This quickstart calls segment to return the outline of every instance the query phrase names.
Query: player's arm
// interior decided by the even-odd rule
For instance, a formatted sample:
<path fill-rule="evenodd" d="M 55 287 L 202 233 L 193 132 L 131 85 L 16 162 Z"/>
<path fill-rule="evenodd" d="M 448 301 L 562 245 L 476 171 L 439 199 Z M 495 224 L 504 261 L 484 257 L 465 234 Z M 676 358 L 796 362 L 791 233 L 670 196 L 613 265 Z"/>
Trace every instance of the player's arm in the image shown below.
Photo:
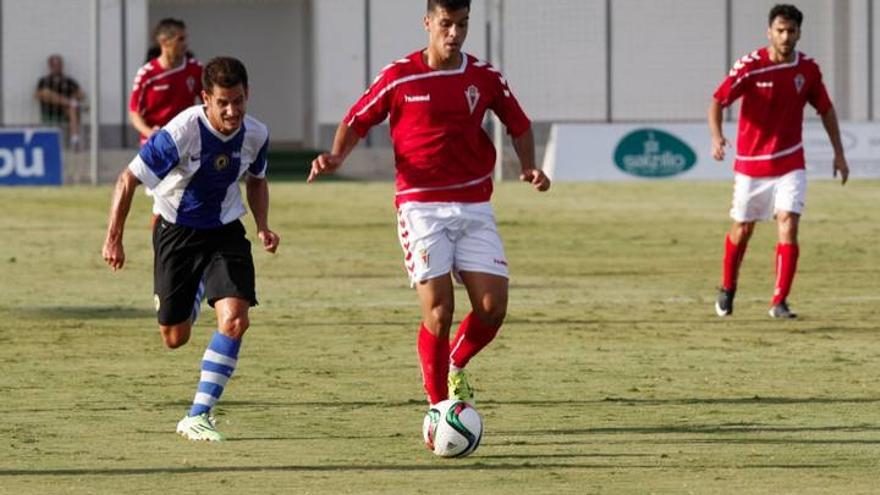
<path fill-rule="evenodd" d="M 254 217 L 257 230 L 257 234 L 265 250 L 271 253 L 275 252 L 280 242 L 280 236 L 271 230 L 268 225 L 269 195 L 268 183 L 265 177 L 258 177 L 248 174 L 245 179 L 247 200 L 252 213 Z"/>
<path fill-rule="evenodd" d="M 130 121 L 133 127 L 143 136 L 147 137 L 151 136 L 155 132 L 160 128 L 157 126 L 151 126 L 145 121 L 143 117 L 139 112 L 130 109 L 129 114 Z"/>
<path fill-rule="evenodd" d="M 712 156 L 717 160 L 723 160 L 725 156 L 725 149 L 729 144 L 723 133 L 722 121 L 723 111 L 722 105 L 713 97 L 708 109 L 708 124 L 710 131 L 712 143 Z"/>
<path fill-rule="evenodd" d="M 341 122 L 338 127 L 335 135 L 332 150 L 328 153 L 322 153 L 312 161 L 311 170 L 307 182 L 311 182 L 320 175 L 334 173 L 341 166 L 345 159 L 351 152 L 361 139 L 357 132 L 345 122 Z"/>
<path fill-rule="evenodd" d="M 520 162 L 521 168 L 520 180 L 526 182 L 530 183 L 539 191 L 545 191 L 550 188 L 551 182 L 544 172 L 536 167 L 534 135 L 530 127 L 529 129 L 516 137 L 512 138 L 514 148 Z"/>
<path fill-rule="evenodd" d="M 842 142 L 840 135 L 839 124 L 834 108 L 832 107 L 820 116 L 824 127 L 828 135 L 834 151 L 833 166 L 833 176 L 836 178 L 839 171 L 841 180 L 842 185 L 848 181 L 849 169 L 845 157 Z"/>
<path fill-rule="evenodd" d="M 125 255 L 122 241 L 125 223 L 137 187 L 141 182 L 127 167 L 118 177 L 111 202 L 107 232 L 102 251 L 103 258 L 113 271 L 121 269 L 125 261 Z"/>

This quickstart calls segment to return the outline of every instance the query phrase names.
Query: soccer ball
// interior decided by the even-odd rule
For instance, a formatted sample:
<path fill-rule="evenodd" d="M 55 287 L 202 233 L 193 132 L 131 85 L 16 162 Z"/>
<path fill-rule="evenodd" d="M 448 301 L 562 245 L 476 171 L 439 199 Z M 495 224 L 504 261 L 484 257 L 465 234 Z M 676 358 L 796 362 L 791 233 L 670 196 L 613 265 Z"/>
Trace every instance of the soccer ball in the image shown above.
<path fill-rule="evenodd" d="M 480 444 L 483 429 L 482 418 L 476 409 L 466 402 L 452 399 L 439 402 L 432 406 L 426 414 L 423 423 L 423 437 L 426 447 L 436 455 L 443 457 L 464 457 L 474 452 Z"/>

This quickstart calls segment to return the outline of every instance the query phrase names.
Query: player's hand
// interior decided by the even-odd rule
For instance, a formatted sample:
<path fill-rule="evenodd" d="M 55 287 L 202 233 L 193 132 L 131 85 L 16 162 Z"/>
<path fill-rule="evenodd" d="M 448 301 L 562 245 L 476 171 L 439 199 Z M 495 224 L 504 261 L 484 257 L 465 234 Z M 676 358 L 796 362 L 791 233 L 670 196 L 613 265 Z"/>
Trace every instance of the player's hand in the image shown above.
<path fill-rule="evenodd" d="M 277 249 L 280 242 L 280 236 L 274 232 L 267 229 L 258 231 L 257 234 L 265 250 L 270 253 L 275 253 Z"/>
<path fill-rule="evenodd" d="M 726 138 L 722 136 L 715 138 L 714 136 L 712 139 L 712 154 L 713 158 L 719 161 L 724 160 L 726 152 L 726 148 L 730 147 L 730 144 Z"/>
<path fill-rule="evenodd" d="M 102 255 L 104 260 L 110 267 L 112 271 L 122 270 L 125 260 L 125 255 L 123 246 L 121 241 L 114 241 L 110 239 L 106 239 L 102 251 Z"/>
<path fill-rule="evenodd" d="M 520 181 L 531 183 L 534 186 L 536 190 L 543 192 L 548 190 L 551 186 L 551 182 L 549 178 L 542 170 L 534 168 L 530 168 L 526 169 L 523 169 L 520 175 Z"/>
<path fill-rule="evenodd" d="M 839 171 L 841 180 L 841 185 L 845 185 L 848 179 L 849 172 L 849 168 L 845 158 L 842 156 L 835 156 L 833 162 L 833 177 L 836 178 Z"/>
<path fill-rule="evenodd" d="M 338 155 L 334 155 L 327 153 L 322 153 L 315 158 L 312 162 L 310 173 L 307 182 L 310 183 L 316 179 L 319 175 L 330 174 L 334 173 L 342 164 L 342 158 Z"/>

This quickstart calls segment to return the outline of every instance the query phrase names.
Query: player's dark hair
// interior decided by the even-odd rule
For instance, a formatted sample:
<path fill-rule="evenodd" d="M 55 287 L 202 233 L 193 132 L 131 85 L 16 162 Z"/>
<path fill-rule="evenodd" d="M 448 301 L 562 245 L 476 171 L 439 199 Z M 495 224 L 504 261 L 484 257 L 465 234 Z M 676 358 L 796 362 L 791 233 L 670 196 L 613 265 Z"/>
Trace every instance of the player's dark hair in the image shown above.
<path fill-rule="evenodd" d="M 161 36 L 170 36 L 178 32 L 186 29 L 186 26 L 183 20 L 172 18 L 162 18 L 156 26 L 153 33 L 155 39 Z"/>
<path fill-rule="evenodd" d="M 248 87 L 248 77 L 246 69 L 243 63 L 237 59 L 232 57 L 215 57 L 209 61 L 204 67 L 202 77 L 202 86 L 206 92 L 211 93 L 214 86 L 219 86 L 225 88 L 231 88 L 241 84 L 246 90 Z"/>
<path fill-rule="evenodd" d="M 461 9 L 470 9 L 471 0 L 427 0 L 427 12 L 430 13 L 439 7 L 444 9 L 450 12 L 457 11 Z"/>
<path fill-rule="evenodd" d="M 768 25 L 772 25 L 773 21 L 778 17 L 781 17 L 786 20 L 795 22 L 800 29 L 803 19 L 803 14 L 796 6 L 789 4 L 776 4 L 770 11 L 768 17 Z"/>

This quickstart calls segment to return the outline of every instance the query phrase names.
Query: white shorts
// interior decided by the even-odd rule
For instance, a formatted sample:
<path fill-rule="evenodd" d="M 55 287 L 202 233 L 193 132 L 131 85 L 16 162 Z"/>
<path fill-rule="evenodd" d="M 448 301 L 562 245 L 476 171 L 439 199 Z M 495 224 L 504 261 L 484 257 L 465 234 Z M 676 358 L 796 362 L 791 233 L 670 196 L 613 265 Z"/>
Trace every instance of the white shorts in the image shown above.
<path fill-rule="evenodd" d="M 488 273 L 508 278 L 509 271 L 502 243 L 497 230 L 493 209 L 489 202 L 475 203 L 431 203 L 410 202 L 402 204 L 398 211 L 398 229 L 399 239 L 404 252 L 404 262 L 412 286 L 429 279 L 460 271 Z"/>
<path fill-rule="evenodd" d="M 777 211 L 783 211 L 801 214 L 804 208 L 807 184 L 805 169 L 799 169 L 777 177 L 752 177 L 736 172 L 732 206 L 730 213 L 731 218 L 738 222 L 751 222 L 769 219 Z"/>

